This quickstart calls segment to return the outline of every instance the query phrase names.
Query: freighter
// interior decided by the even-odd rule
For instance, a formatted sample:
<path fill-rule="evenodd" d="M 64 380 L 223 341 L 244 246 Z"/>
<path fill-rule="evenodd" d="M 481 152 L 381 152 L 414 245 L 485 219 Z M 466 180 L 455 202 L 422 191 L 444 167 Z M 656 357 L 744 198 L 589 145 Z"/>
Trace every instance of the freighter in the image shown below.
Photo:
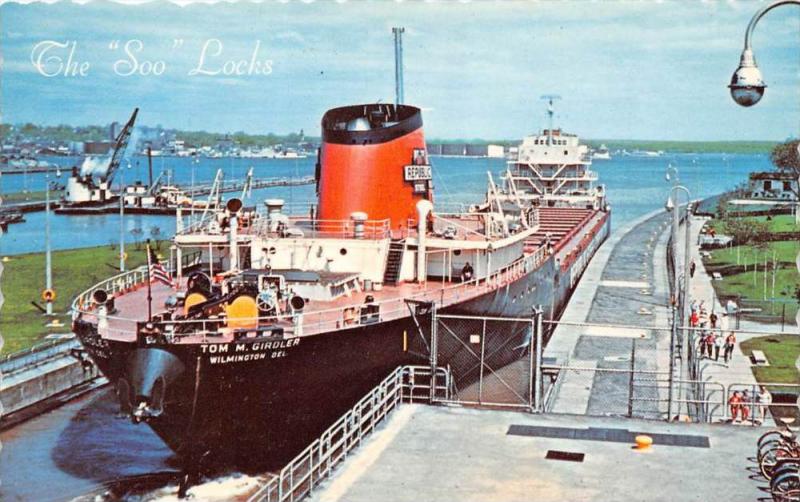
<path fill-rule="evenodd" d="M 525 196 L 518 182 L 514 191 L 491 184 L 485 201 L 460 214 L 435 212 L 431 168 L 426 151 L 421 110 L 409 105 L 367 104 L 332 109 L 322 117 L 322 141 L 316 171 L 318 202 L 305 216 L 286 215 L 281 200 L 266 200 L 262 208 L 245 208 L 239 199 L 230 199 L 224 209 L 207 211 L 201 219 L 177 230 L 166 266 L 157 263 L 107 280 L 80 295 L 74 302 L 73 330 L 106 377 L 116 386 L 122 410 L 137 422 L 145 422 L 190 465 L 215 459 L 242 468 L 277 465 L 291 457 L 398 365 L 428 361 L 418 330 L 432 306 L 445 313 L 502 316 L 530 316 L 532 305 L 544 305 L 546 318 L 557 318 L 592 254 L 609 234 L 610 216 L 602 189 L 573 187 L 563 196 L 548 177 L 541 197 Z M 589 152 L 555 142 L 552 128 L 546 145 L 524 141 L 517 162 L 537 168 L 529 144 L 543 157 L 579 155 L 583 168 Z M 510 346 L 522 345 L 526 334 L 513 332 Z M 455 358 L 449 362 L 454 373 L 465 371 Z"/>

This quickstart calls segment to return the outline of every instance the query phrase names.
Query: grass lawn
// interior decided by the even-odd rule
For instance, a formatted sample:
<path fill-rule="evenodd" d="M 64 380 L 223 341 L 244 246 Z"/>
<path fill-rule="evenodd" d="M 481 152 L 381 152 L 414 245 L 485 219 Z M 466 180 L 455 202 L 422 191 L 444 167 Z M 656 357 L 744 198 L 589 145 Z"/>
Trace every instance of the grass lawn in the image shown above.
<path fill-rule="evenodd" d="M 45 284 L 45 253 L 16 255 L 3 265 L 4 269 L 1 284 L 5 302 L 0 313 L 0 331 L 5 341 L 2 351 L 5 355 L 29 347 L 41 341 L 47 334 L 69 332 L 70 315 L 68 311 L 72 301 L 78 294 L 106 278 L 118 273 L 115 267 L 119 264 L 118 250 L 109 246 L 96 247 L 52 252 L 53 274 L 53 284 L 57 296 L 53 309 L 65 326 L 53 329 L 45 327 L 47 320 L 30 302 L 35 301 L 42 306 L 41 294 Z M 126 247 L 128 254 L 127 268 L 132 269 L 147 262 L 145 250 L 136 250 L 134 246 Z M 162 251 L 167 248 L 162 243 Z"/>
<path fill-rule="evenodd" d="M 763 382 L 797 384 L 800 380 L 800 373 L 795 365 L 800 353 L 800 335 L 771 335 L 762 337 L 753 338 L 740 344 L 744 353 L 749 356 L 753 350 L 762 350 L 768 359 L 770 366 L 759 367 L 753 367 L 754 375 L 759 382 Z"/>
<path fill-rule="evenodd" d="M 787 214 L 783 215 L 772 215 L 768 221 L 767 216 L 758 216 L 741 218 L 747 221 L 752 221 L 769 222 L 769 230 L 771 233 L 786 232 L 793 232 L 800 231 L 800 225 L 795 223 L 795 217 L 792 215 Z M 715 220 L 711 225 L 718 228 L 718 233 L 726 233 L 725 224 Z"/>
<path fill-rule="evenodd" d="M 46 201 L 46 191 L 30 191 L 28 192 L 17 192 L 4 194 L 1 196 L 4 204 L 27 202 Z M 51 202 L 55 202 L 60 198 L 61 192 L 55 191 L 51 191 Z"/>
<path fill-rule="evenodd" d="M 703 260 L 708 273 L 719 272 L 724 280 L 712 282 L 718 296 L 723 298 L 732 297 L 740 297 L 756 303 L 761 302 L 760 306 L 768 316 L 777 316 L 774 320 L 779 322 L 783 311 L 783 304 L 779 302 L 763 302 L 765 294 L 764 283 L 764 257 L 767 257 L 766 279 L 766 299 L 785 300 L 786 321 L 792 325 L 798 309 L 798 304 L 794 297 L 794 292 L 800 285 L 800 275 L 797 270 L 795 261 L 800 248 L 800 241 L 777 241 L 769 243 L 765 251 L 758 250 L 752 246 L 740 246 L 712 251 L 710 259 Z M 772 294 L 772 265 L 773 251 L 777 263 L 775 271 L 775 295 Z"/>

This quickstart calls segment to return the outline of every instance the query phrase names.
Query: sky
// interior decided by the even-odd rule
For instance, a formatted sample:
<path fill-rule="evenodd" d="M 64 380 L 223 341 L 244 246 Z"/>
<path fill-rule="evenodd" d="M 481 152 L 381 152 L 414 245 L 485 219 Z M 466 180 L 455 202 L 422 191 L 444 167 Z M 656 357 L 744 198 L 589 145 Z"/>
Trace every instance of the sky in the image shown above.
<path fill-rule="evenodd" d="M 284 133 L 301 130 L 318 136 L 320 119 L 327 109 L 348 104 L 394 101 L 394 62 L 392 26 L 404 26 L 405 102 L 422 108 L 427 138 L 517 139 L 546 126 L 546 105 L 539 96 L 558 93 L 556 125 L 587 138 L 682 140 L 782 140 L 800 135 L 800 9 L 790 6 L 773 10 L 760 21 L 753 39 L 755 55 L 768 86 L 764 100 L 748 110 L 733 103 L 726 86 L 739 61 L 745 28 L 761 1 L 707 2 L 694 1 L 596 2 L 578 0 L 545 2 L 286 2 L 194 4 L 183 6 L 162 2 L 128 5 L 105 2 L 0 4 L 0 49 L 2 53 L 0 108 L 2 122 L 84 125 L 126 121 L 134 107 L 140 107 L 139 124 L 215 132 Z"/>

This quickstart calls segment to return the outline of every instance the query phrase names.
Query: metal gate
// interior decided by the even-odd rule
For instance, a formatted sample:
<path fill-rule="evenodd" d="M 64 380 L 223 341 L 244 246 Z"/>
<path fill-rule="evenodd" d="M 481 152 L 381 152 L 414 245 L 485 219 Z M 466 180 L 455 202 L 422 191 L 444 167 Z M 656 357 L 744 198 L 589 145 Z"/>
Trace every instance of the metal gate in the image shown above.
<path fill-rule="evenodd" d="M 537 325 L 538 315 L 531 318 L 512 318 L 452 315 L 441 315 L 434 312 L 431 334 L 431 365 L 438 367 L 447 367 L 451 375 L 451 395 L 449 399 L 435 399 L 435 401 L 474 405 L 534 409 L 538 393 L 535 384 Z"/>

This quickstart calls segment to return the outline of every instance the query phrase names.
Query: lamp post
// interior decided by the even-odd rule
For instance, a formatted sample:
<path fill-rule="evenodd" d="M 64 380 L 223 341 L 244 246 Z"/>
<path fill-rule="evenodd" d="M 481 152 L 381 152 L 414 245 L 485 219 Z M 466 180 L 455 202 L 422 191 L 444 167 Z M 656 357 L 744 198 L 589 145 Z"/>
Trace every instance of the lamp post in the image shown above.
<path fill-rule="evenodd" d="M 669 163 L 665 171 L 665 180 L 668 182 L 672 182 L 673 186 L 678 184 L 680 180 L 679 179 L 679 170 L 670 163 Z"/>
<path fill-rule="evenodd" d="M 690 250 L 690 240 L 691 227 L 690 216 L 691 194 L 685 186 L 675 184 L 671 189 L 666 205 L 667 210 L 673 213 L 672 235 L 673 257 L 673 272 L 675 293 L 675 311 L 677 319 L 674 320 L 675 336 L 683 338 L 680 328 L 685 327 L 687 318 L 687 308 L 689 304 L 690 272 L 690 263 L 691 259 Z M 680 221 L 679 215 L 680 211 L 677 193 L 680 189 L 686 193 L 687 202 L 686 207 L 684 265 L 683 302 L 680 301 L 680 278 L 677 259 L 678 253 L 678 232 Z M 673 379 L 675 353 L 674 355 L 675 339 L 671 344 L 670 379 Z M 682 393 L 682 384 L 678 388 L 678 398 L 679 402 L 678 409 L 680 415 L 680 400 Z M 679 376 L 683 375 L 683 356 L 680 357 Z M 671 398 L 668 418 L 671 420 Z M 679 349 L 682 354 L 682 342 Z"/>
<path fill-rule="evenodd" d="M 51 252 L 50 229 L 50 216 L 51 212 L 50 199 L 50 180 L 49 169 L 45 175 L 46 181 L 46 204 L 45 227 L 46 255 L 46 282 L 45 287 L 47 291 L 52 291 L 52 261 Z M 46 300 L 46 316 L 53 316 L 53 306 L 51 300 Z"/>
<path fill-rule="evenodd" d="M 729 87 L 731 95 L 735 102 L 744 107 L 753 106 L 761 100 L 767 87 L 763 80 L 761 72 L 757 65 L 753 53 L 751 43 L 752 34 L 757 23 L 769 11 L 777 7 L 790 4 L 800 6 L 800 0 L 778 0 L 759 9 L 754 15 L 748 25 L 745 33 L 744 48 L 740 58 L 739 66 L 732 76 Z"/>
<path fill-rule="evenodd" d="M 191 194 L 190 198 L 191 202 L 190 219 L 190 225 L 194 223 L 195 209 L 195 168 L 199 162 L 199 158 L 195 154 L 192 160 L 191 181 Z"/>
<path fill-rule="evenodd" d="M 119 199 L 120 203 L 119 208 L 120 225 L 119 246 L 119 268 L 121 272 L 125 272 L 125 253 L 124 236 L 125 238 L 124 229 L 124 202 L 125 196 L 124 169 L 120 169 L 120 192 Z M 128 169 L 131 168 L 130 160 L 126 159 Z"/>

